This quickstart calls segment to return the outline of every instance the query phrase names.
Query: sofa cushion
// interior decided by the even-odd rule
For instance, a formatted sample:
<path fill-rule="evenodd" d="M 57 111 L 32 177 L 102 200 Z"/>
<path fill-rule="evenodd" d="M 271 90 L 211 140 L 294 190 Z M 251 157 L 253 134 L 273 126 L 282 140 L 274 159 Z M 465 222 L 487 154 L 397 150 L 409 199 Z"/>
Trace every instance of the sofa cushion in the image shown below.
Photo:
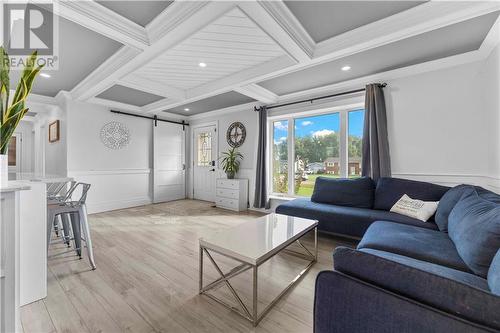
<path fill-rule="evenodd" d="M 396 178 L 380 178 L 378 181 L 375 192 L 374 209 L 384 210 L 388 211 L 405 193 L 412 198 L 427 201 L 439 201 L 441 198 L 449 189 L 448 187 L 438 185 L 430 183 Z"/>
<path fill-rule="evenodd" d="M 347 207 L 313 202 L 309 199 L 305 198 L 299 198 L 280 205 L 276 208 L 276 213 L 318 220 L 319 222 L 318 228 L 323 231 L 361 238 L 368 227 L 376 220 L 385 220 L 437 230 L 437 226 L 433 223 L 425 222 L 398 214 L 389 212 L 362 208 Z"/>
<path fill-rule="evenodd" d="M 359 251 L 339 246 L 334 253 L 334 262 L 335 270 L 355 277 L 383 288 L 437 308 L 441 310 L 475 322 L 500 329 L 500 317 L 497 312 L 500 307 L 500 297 L 496 296 L 489 292 L 486 280 L 472 274 L 396 254 L 376 250 L 366 249 Z"/>
<path fill-rule="evenodd" d="M 481 198 L 475 191 L 459 201 L 450 213 L 448 231 L 450 237 L 454 243 L 460 256 L 473 272 L 485 278 L 493 258 L 500 247 L 500 204 Z"/>
<path fill-rule="evenodd" d="M 500 296 L 500 249 L 499 249 L 496 254 L 492 262 L 488 271 L 488 275 L 487 278 L 489 287 L 492 292 L 493 293 L 499 296 Z"/>
<path fill-rule="evenodd" d="M 439 202 L 437 210 L 435 216 L 435 223 L 437 224 L 440 231 L 447 232 L 448 230 L 448 219 L 449 215 L 456 204 L 464 194 L 469 194 L 474 191 L 474 187 L 470 185 L 459 185 L 448 190 L 443 196 Z"/>
<path fill-rule="evenodd" d="M 368 177 L 364 177 L 356 179 L 335 179 L 323 177 L 318 177 L 315 182 L 314 190 L 310 200 L 314 202 L 332 204 L 342 206 L 365 208 L 372 208 L 373 206 L 375 184 L 372 179 Z"/>
<path fill-rule="evenodd" d="M 444 194 L 440 201 L 439 200 L 438 208 L 435 215 L 435 223 L 437 224 L 440 231 L 447 232 L 448 230 L 448 223 L 449 215 L 456 204 L 461 198 L 469 195 L 475 190 L 481 198 L 494 202 L 500 203 L 500 195 L 485 189 L 481 187 L 477 186 L 463 184 L 452 188 Z"/>
<path fill-rule="evenodd" d="M 446 233 L 435 230 L 431 230 L 418 227 L 383 221 L 377 221 L 370 226 L 361 241 L 358 245 L 358 249 L 374 249 L 398 254 L 420 260 L 445 266 L 467 272 L 471 272 L 459 255 L 453 243 Z"/>

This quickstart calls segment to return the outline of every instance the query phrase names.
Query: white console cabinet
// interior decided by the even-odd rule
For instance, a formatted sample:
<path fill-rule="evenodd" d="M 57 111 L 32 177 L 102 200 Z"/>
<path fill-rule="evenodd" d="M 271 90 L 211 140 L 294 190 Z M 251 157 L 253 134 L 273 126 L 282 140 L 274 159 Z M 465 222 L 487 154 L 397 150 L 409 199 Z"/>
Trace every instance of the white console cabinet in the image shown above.
<path fill-rule="evenodd" d="M 216 180 L 216 207 L 237 211 L 242 211 L 247 210 L 248 206 L 248 179 L 226 179 L 220 178 Z"/>

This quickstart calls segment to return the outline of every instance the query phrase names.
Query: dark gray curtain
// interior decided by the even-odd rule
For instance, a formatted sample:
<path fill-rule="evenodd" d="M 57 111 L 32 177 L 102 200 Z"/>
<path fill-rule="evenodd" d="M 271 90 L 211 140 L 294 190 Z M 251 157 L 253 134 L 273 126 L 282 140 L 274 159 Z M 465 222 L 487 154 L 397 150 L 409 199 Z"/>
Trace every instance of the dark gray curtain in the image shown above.
<path fill-rule="evenodd" d="M 366 86 L 365 105 L 365 114 L 362 147 L 362 175 L 372 177 L 375 181 L 382 177 L 387 177 L 391 176 L 387 123 L 386 109 L 383 89 L 383 85 L 379 84 L 370 84 Z"/>
<path fill-rule="evenodd" d="M 258 145 L 256 172 L 254 203 L 254 208 L 269 208 L 267 197 L 267 179 L 266 166 L 267 144 L 267 110 L 265 106 L 255 110 L 259 113 Z"/>

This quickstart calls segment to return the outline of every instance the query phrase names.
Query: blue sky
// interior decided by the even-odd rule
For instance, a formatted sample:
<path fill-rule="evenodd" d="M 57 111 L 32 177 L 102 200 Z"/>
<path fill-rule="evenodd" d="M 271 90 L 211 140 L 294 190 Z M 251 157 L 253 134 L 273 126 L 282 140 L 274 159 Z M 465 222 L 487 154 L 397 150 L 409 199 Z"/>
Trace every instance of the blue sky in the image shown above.
<path fill-rule="evenodd" d="M 340 128 L 340 116 L 337 112 L 333 114 L 331 114 L 309 117 L 297 118 L 295 122 L 295 132 L 297 137 L 301 137 L 314 135 L 317 136 L 326 135 L 333 132 L 339 132 Z M 349 135 L 362 136 L 364 115 L 364 110 L 357 111 L 349 112 L 348 127 Z M 285 140 L 287 135 L 287 121 L 274 122 L 274 140 L 276 143 L 279 141 Z"/>

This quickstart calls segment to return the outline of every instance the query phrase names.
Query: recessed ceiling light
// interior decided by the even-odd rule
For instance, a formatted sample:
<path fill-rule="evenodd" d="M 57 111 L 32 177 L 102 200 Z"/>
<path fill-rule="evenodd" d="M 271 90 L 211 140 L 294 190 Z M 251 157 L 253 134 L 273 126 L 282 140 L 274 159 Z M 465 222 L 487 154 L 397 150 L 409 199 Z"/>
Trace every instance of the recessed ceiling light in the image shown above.
<path fill-rule="evenodd" d="M 340 69 L 343 71 L 348 71 L 352 68 L 351 67 L 347 65 L 345 66 L 344 66 Z"/>
<path fill-rule="evenodd" d="M 184 111 L 190 111 L 190 109 L 188 108 L 184 108 Z"/>
<path fill-rule="evenodd" d="M 203 67 L 201 68 L 207 67 L 207 64 L 203 62 L 200 62 L 199 65 L 199 67 Z"/>
<path fill-rule="evenodd" d="M 41 76 L 45 78 L 49 78 L 52 76 L 46 73 L 40 73 L 40 77 Z"/>

